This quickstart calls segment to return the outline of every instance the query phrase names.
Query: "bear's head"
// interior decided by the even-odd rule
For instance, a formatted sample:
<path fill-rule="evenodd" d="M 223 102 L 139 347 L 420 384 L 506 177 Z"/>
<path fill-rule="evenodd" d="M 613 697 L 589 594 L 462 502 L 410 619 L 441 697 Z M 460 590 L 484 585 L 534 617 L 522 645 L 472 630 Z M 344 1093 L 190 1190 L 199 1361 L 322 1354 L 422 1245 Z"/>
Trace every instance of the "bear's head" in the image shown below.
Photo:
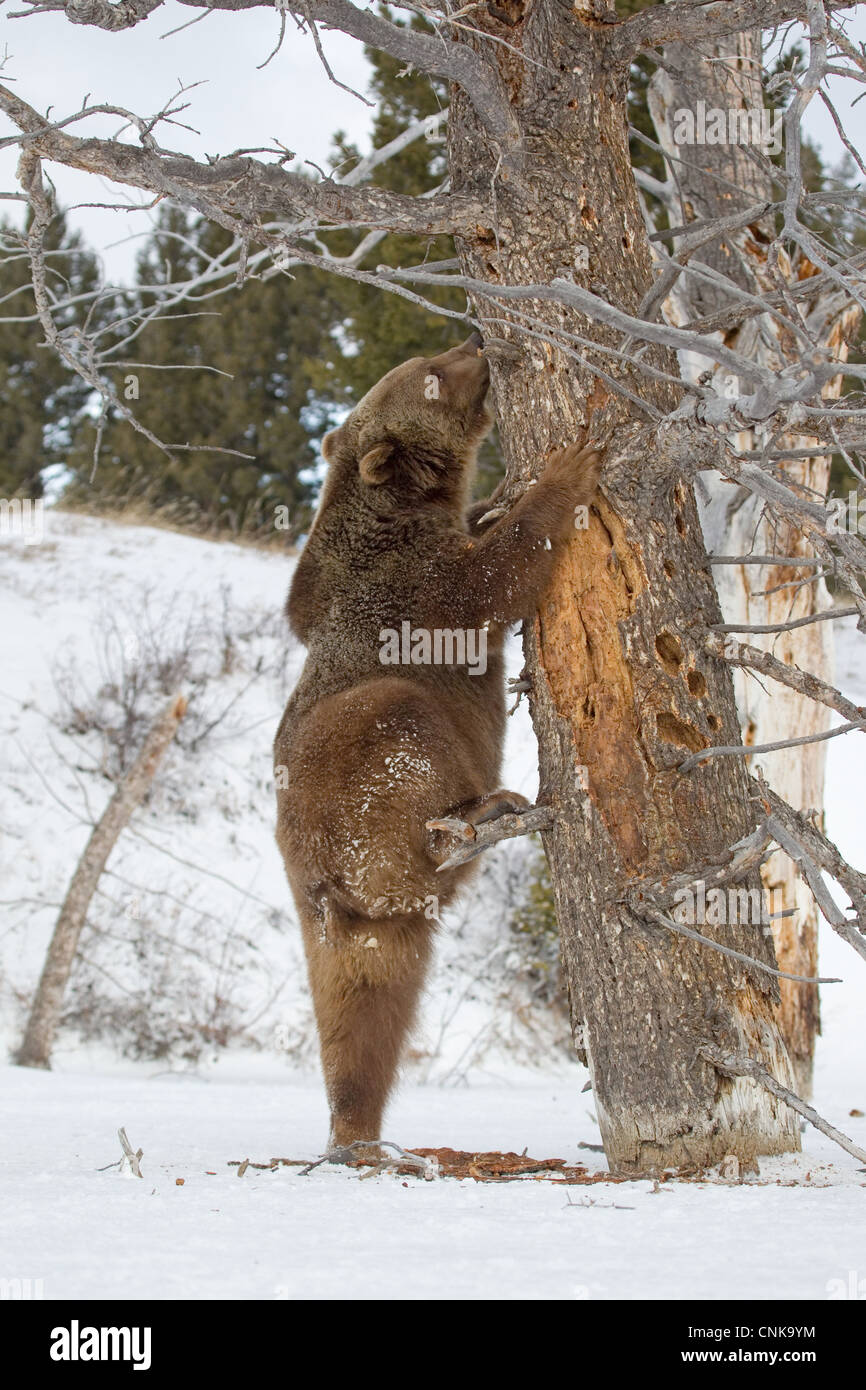
<path fill-rule="evenodd" d="M 386 374 L 361 400 L 342 425 L 325 436 L 321 450 L 327 462 L 353 469 L 364 486 L 406 496 L 437 496 L 450 500 L 463 499 L 470 482 L 478 446 L 493 424 L 486 403 L 489 384 L 489 366 L 482 354 L 482 338 L 475 332 L 465 342 L 437 356 L 412 358 Z"/>

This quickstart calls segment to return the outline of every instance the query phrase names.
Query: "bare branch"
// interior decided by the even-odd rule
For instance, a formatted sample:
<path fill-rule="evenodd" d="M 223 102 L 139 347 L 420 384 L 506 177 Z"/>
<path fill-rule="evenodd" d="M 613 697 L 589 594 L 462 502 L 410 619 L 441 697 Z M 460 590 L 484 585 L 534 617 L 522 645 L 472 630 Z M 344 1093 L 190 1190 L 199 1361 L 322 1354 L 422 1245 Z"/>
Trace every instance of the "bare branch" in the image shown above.
<path fill-rule="evenodd" d="M 705 647 L 709 652 L 733 665 L 758 671 L 816 701 L 836 710 L 847 720 L 855 723 L 866 718 L 866 708 L 859 707 L 845 697 L 837 690 L 811 673 L 802 671 L 797 667 L 781 661 L 768 652 L 750 645 L 723 638 L 720 633 L 710 633 L 705 640 Z"/>
<path fill-rule="evenodd" d="M 37 314 L 48 342 L 64 362 L 96 391 L 104 403 L 97 434 L 97 447 L 101 437 L 101 426 L 109 404 L 140 433 L 165 454 L 171 454 L 172 446 L 167 445 L 141 423 L 119 397 L 110 381 L 102 375 L 92 354 L 91 344 L 78 329 L 59 329 L 54 318 L 52 297 L 48 288 L 44 252 L 44 238 L 52 217 L 51 203 L 43 185 L 41 163 L 31 149 L 22 154 L 19 166 L 19 175 L 26 190 L 33 215 L 25 238 L 31 265 L 32 282 Z M 202 450 L 249 457 L 233 450 L 202 446 Z M 192 451 L 199 447 L 188 444 L 174 446 L 177 450 Z"/>
<path fill-rule="evenodd" d="M 153 147 L 139 148 L 113 140 L 71 137 L 49 122 L 7 87 L 0 86 L 0 107 L 29 138 L 28 147 L 39 156 L 131 186 L 176 199 L 216 217 L 218 210 L 240 220 L 252 235 L 263 230 L 262 220 L 278 216 L 295 223 L 353 225 L 426 235 L 458 233 L 476 227 L 485 210 L 480 201 L 466 194 L 416 198 L 373 186 L 359 188 L 327 178 L 316 183 L 284 168 L 280 163 L 266 164 L 247 156 L 229 156 L 205 165 L 190 157 Z"/>
<path fill-rule="evenodd" d="M 381 265 L 377 270 L 381 277 L 429 284 L 433 283 L 463 289 L 472 294 L 486 296 L 493 294 L 500 300 L 532 300 L 562 303 L 577 310 L 592 321 L 615 328 L 640 340 L 674 348 L 691 350 L 723 365 L 749 383 L 771 389 L 775 381 L 772 373 L 758 366 L 751 360 L 702 335 L 666 325 L 652 323 L 625 313 L 590 291 L 562 278 L 554 278 L 549 284 L 537 283 L 526 285 L 492 285 L 463 275 L 432 275 L 422 270 L 403 270 Z"/>
<path fill-rule="evenodd" d="M 186 697 L 179 695 L 172 698 L 152 726 L 133 765 L 115 791 L 86 845 L 69 886 L 55 926 L 23 1039 L 15 1058 L 18 1065 L 48 1069 L 62 1001 L 89 904 L 114 844 L 149 788 L 187 707 Z"/>
<path fill-rule="evenodd" d="M 64 10 L 71 23 L 88 25 L 115 32 L 132 27 L 148 17 L 152 12 L 161 7 L 163 0 L 120 0 L 116 3 L 111 3 L 107 0 L 70 0 L 65 4 L 60 0 L 37 0 L 28 10 L 10 11 L 9 17 L 13 19 L 26 17 L 31 14 L 49 11 Z"/>
<path fill-rule="evenodd" d="M 779 565 L 787 567 L 821 567 L 822 561 L 813 557 L 782 556 L 772 555 L 754 555 L 732 556 L 709 555 L 707 559 L 708 566 L 721 565 L 745 565 L 749 564 L 772 565 Z M 807 453 L 803 451 L 804 455 L 808 457 L 814 457 L 814 450 Z"/>
<path fill-rule="evenodd" d="M 704 936 L 693 929 L 677 923 L 665 914 L 647 906 L 644 910 L 645 916 L 674 932 L 779 979 L 786 979 L 800 983 L 821 984 L 843 982 L 839 977 L 809 977 L 783 972 L 756 959 Z"/>
<path fill-rule="evenodd" d="M 371 1150 L 391 1149 L 396 1157 L 390 1161 L 383 1157 L 379 1165 L 373 1169 L 372 1176 L 395 1162 L 409 1165 L 415 1169 L 427 1180 L 433 1180 L 438 1174 L 438 1166 L 435 1159 L 428 1159 L 406 1150 L 396 1143 L 380 1139 L 361 1140 L 333 1147 L 314 1161 L 301 1168 L 299 1176 L 307 1176 L 324 1163 L 339 1164 L 347 1164 L 364 1157 Z"/>
<path fill-rule="evenodd" d="M 613 30 L 611 45 L 622 60 L 626 60 L 640 51 L 678 41 L 700 42 L 753 29 L 769 30 L 793 21 L 807 21 L 807 5 L 805 0 L 727 0 L 713 4 L 696 3 L 692 0 L 675 0 L 675 2 L 642 10 L 618 23 Z M 853 9 L 858 0 L 826 0 L 828 10 Z"/>
<path fill-rule="evenodd" d="M 444 862 L 438 866 L 436 872 L 443 872 L 471 860 L 492 845 L 502 840 L 533 833 L 550 827 L 554 821 L 553 812 L 548 807 L 536 806 L 518 813 L 501 815 L 494 820 L 474 825 L 452 817 L 426 822 L 426 829 L 440 830 L 459 838 L 462 842 Z"/>
<path fill-rule="evenodd" d="M 764 820 L 756 829 L 732 846 L 718 865 L 706 866 L 698 872 L 687 872 L 670 876 L 649 886 L 641 880 L 635 881 L 626 896 L 631 907 L 639 915 L 643 915 L 647 904 L 662 911 L 680 900 L 682 892 L 696 890 L 702 884 L 705 891 L 740 881 L 761 864 L 766 856 L 767 847 L 773 838 Z"/>
<path fill-rule="evenodd" d="M 844 939 L 866 960 L 866 942 L 837 906 L 823 881 L 820 871 L 803 846 L 775 817 L 771 817 L 769 823 L 772 832 L 779 845 L 798 867 L 826 919 L 835 931 Z"/>
<path fill-rule="evenodd" d="M 853 868 L 843 857 L 837 848 L 807 816 L 794 810 L 776 793 L 770 788 L 763 777 L 756 775 L 758 798 L 766 810 L 772 813 L 775 824 L 785 830 L 798 847 L 795 861 L 803 866 L 804 876 L 807 859 L 812 866 L 809 870 L 815 882 L 820 884 L 819 893 L 823 887 L 818 870 L 824 870 L 836 881 L 849 897 L 855 914 L 854 922 L 845 919 L 843 927 L 834 920 L 835 912 L 831 910 L 828 920 L 834 929 L 866 959 L 866 875 Z"/>
<path fill-rule="evenodd" d="M 779 1082 L 763 1065 L 744 1055 L 727 1053 L 715 1045 L 706 1044 L 700 1048 L 700 1054 L 722 1074 L 731 1077 L 747 1077 L 753 1079 L 777 1098 L 782 1100 L 821 1132 L 859 1161 L 866 1164 L 866 1152 L 819 1115 L 812 1107 Z"/>
<path fill-rule="evenodd" d="M 442 34 L 429 35 L 395 24 L 372 10 L 359 8 L 347 0 L 281 0 L 280 9 L 313 26 L 320 25 L 325 29 L 340 31 L 421 71 L 453 81 L 463 89 L 487 129 L 507 150 L 518 146 L 519 129 L 504 86 L 495 68 L 465 43 L 452 43 Z M 130 28 L 147 18 L 163 0 L 121 0 L 113 5 L 109 0 L 42 0 L 30 10 L 13 12 L 16 19 L 35 12 L 62 11 L 71 22 L 114 31 Z M 273 9 L 272 0 L 182 0 L 186 4 L 211 10 L 237 11 L 260 7 Z"/>
<path fill-rule="evenodd" d="M 121 1127 L 118 1131 L 118 1136 L 123 1152 L 123 1157 L 120 1161 L 120 1171 L 124 1172 L 126 1168 L 134 1176 L 139 1178 L 143 1177 L 140 1167 L 140 1161 L 143 1156 L 143 1151 L 140 1147 L 137 1151 L 133 1150 L 126 1133 L 125 1128 Z"/>
<path fill-rule="evenodd" d="M 829 730 L 791 739 L 782 740 L 765 744 L 748 746 L 742 745 L 710 746 L 690 756 L 677 765 L 680 774 L 685 774 L 712 757 L 730 756 L 749 757 L 794 747 L 800 747 L 834 738 L 855 729 L 866 728 L 866 719 L 860 719 L 836 727 Z"/>

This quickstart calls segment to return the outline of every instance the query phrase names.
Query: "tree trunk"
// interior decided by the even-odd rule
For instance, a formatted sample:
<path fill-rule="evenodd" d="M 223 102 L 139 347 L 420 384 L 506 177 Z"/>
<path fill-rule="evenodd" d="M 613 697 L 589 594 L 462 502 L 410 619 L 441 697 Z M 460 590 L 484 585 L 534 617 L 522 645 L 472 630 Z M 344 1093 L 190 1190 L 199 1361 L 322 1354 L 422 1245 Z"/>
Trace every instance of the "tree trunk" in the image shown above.
<path fill-rule="evenodd" d="M 59 914 L 31 1010 L 23 1041 L 14 1059 L 17 1065 L 49 1069 L 52 1048 L 65 990 L 90 902 L 106 863 L 119 835 L 150 787 L 157 769 L 186 710 L 186 698 L 176 695 L 153 725 L 135 762 L 117 788 L 90 837 L 75 871 Z"/>
<path fill-rule="evenodd" d="M 742 1160 L 799 1148 L 799 1130 L 786 1106 L 748 1080 L 722 1076 L 698 1054 L 704 1042 L 756 1058 L 787 1086 L 793 1078 L 775 1015 L 776 982 L 637 916 L 624 899 L 630 886 L 707 865 L 753 826 L 747 773 L 741 758 L 717 759 L 683 777 L 675 768 L 686 755 L 708 745 L 740 741 L 731 673 L 702 649 L 703 628 L 720 620 L 718 598 L 708 569 L 692 484 L 668 465 L 654 426 L 635 422 L 635 409 L 610 394 L 591 367 L 541 343 L 493 370 L 494 397 L 510 478 L 527 480 L 553 448 L 583 438 L 598 411 L 617 426 L 588 531 L 576 531 L 535 622 L 525 624 L 532 712 L 540 749 L 541 801 L 555 808 L 557 823 L 543 836 L 551 867 L 575 1036 L 586 1048 L 607 1158 L 616 1173 L 647 1173 L 670 1167 L 703 1167 L 733 1152 Z M 526 344 L 495 297 L 495 282 L 528 283 L 566 274 L 634 314 L 651 283 L 650 251 L 630 165 L 625 110 L 625 71 L 605 70 L 591 20 L 558 0 L 545 0 L 508 28 L 507 38 L 532 61 L 524 65 L 496 47 L 525 143 L 523 171 L 499 169 L 469 104 L 456 92 L 449 127 L 453 187 L 460 191 L 495 189 L 496 222 L 457 246 L 464 270 L 491 283 L 491 296 L 475 306 L 488 334 Z M 592 351 L 592 358 L 653 407 L 670 410 L 676 389 Z M 539 301 L 525 307 L 546 324 L 619 348 L 617 336 L 559 305 Z M 772 944 L 756 926 L 700 929 L 772 965 Z M 676 363 L 664 353 L 647 350 L 644 360 L 676 376 Z"/>
<path fill-rule="evenodd" d="M 672 136 L 673 114 L 679 110 L 695 112 L 699 100 L 709 109 L 762 111 L 761 31 L 748 31 L 707 45 L 667 45 L 664 70 L 657 70 L 650 86 L 650 109 L 660 144 L 674 159 L 676 195 L 669 209 L 672 226 L 713 219 L 774 198 L 772 182 L 741 144 L 676 145 Z M 774 524 L 760 499 L 724 481 L 719 474 L 704 474 L 701 481 L 701 514 L 706 544 L 712 554 L 808 557 L 814 553 L 802 534 L 789 526 Z M 778 565 L 716 567 L 714 572 L 725 621 L 767 625 L 817 612 L 830 606 L 826 586 L 807 569 Z M 771 913 L 794 913 L 776 918 L 772 927 L 780 969 L 809 977 L 817 974 L 817 906 L 790 858 L 778 851 L 763 868 L 763 880 Z M 743 742 L 761 744 L 825 731 L 831 723 L 830 710 L 795 691 L 737 669 L 734 679 Z M 816 272 L 799 252 L 793 263 L 780 256 L 778 280 L 773 281 L 766 257 L 773 224 L 759 221 L 698 250 L 692 261 L 722 272 L 751 294 L 765 295 L 777 289 L 779 280 L 794 284 Z M 818 986 L 782 980 L 779 1015 L 800 1095 L 811 1095 L 813 1056 L 819 1021 Z M 825 743 L 766 756 L 765 771 L 771 786 L 796 809 L 823 808 Z M 833 681 L 833 638 L 829 623 L 815 623 L 788 633 L 747 638 L 784 661 Z M 764 313 L 724 336 L 727 345 L 772 370 L 796 359 L 803 346 L 772 316 Z M 726 291 L 687 273 L 680 276 L 664 307 L 669 321 L 681 325 L 729 307 L 734 302 Z M 818 341 L 833 346 L 844 361 L 846 336 L 855 328 L 859 312 L 834 292 L 809 307 L 808 327 Z M 830 458 L 818 456 L 779 465 L 790 481 L 826 493 Z M 757 429 L 737 435 L 732 442 L 741 450 L 760 449 L 771 436 L 773 449 L 803 449 L 816 441 Z M 695 379 L 708 363 L 682 361 L 682 371 Z M 726 371 L 716 368 L 712 377 L 720 394 L 725 394 Z M 824 393 L 838 396 L 841 377 Z"/>

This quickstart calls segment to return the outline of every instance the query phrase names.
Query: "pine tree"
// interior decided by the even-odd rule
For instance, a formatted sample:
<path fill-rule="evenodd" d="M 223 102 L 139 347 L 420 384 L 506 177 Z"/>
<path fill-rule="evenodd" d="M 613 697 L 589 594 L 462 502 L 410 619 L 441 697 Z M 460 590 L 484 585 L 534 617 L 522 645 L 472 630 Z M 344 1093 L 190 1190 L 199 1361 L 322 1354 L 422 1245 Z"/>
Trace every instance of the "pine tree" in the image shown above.
<path fill-rule="evenodd" d="M 71 434 L 90 394 L 82 380 L 68 371 L 56 354 L 45 345 L 45 335 L 36 315 L 28 261 L 21 231 L 5 222 L 0 223 L 0 300 L 3 304 L 3 317 L 0 321 L 0 429 L 4 442 L 0 468 L 0 496 L 40 498 L 45 492 L 46 470 L 64 463 Z M 77 234 L 69 234 L 64 216 L 56 216 L 46 237 L 48 287 L 59 299 L 92 291 L 97 286 L 97 264 Z M 85 302 L 64 312 L 59 321 L 60 328 L 82 322 L 90 305 Z"/>
<path fill-rule="evenodd" d="M 169 315 L 148 325 L 135 340 L 131 355 L 154 368 L 118 367 L 114 384 L 120 396 L 130 389 L 138 394 L 129 402 L 137 418 L 167 445 L 189 443 L 239 451 L 251 458 L 204 450 L 180 451 L 168 458 L 120 417 L 106 427 L 97 469 L 92 468 L 93 429 L 80 430 L 70 462 L 76 478 L 69 495 L 78 505 L 101 506 L 140 502 L 181 524 L 236 534 L 272 531 L 277 506 L 289 509 L 288 536 L 297 536 L 308 523 L 314 490 L 308 471 L 316 464 L 310 437 L 324 427 L 313 398 L 312 375 L 329 348 L 332 313 L 328 280 L 303 270 L 294 278 L 279 276 L 266 282 L 250 279 L 240 290 L 205 299 L 191 297 Z M 152 302 L 147 288 L 189 279 L 228 244 L 225 231 L 170 206 L 164 212 L 138 263 L 135 297 L 140 305 Z"/>

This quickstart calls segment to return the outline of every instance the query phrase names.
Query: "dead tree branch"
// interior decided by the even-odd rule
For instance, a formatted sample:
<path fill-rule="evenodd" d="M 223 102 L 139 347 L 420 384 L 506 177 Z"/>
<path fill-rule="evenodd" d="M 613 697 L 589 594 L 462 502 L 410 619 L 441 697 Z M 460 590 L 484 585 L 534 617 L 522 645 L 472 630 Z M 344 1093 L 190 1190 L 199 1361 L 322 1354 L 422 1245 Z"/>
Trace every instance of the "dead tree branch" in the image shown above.
<path fill-rule="evenodd" d="M 706 638 L 705 647 L 713 655 L 733 665 L 757 671 L 837 711 L 848 721 L 855 724 L 866 719 L 866 708 L 857 706 L 834 688 L 813 674 L 801 671 L 798 667 L 784 663 L 769 653 L 750 645 L 723 638 L 719 632 L 713 632 Z"/>
<path fill-rule="evenodd" d="M 518 813 L 501 815 L 494 820 L 476 825 L 451 817 L 426 822 L 426 829 L 443 831 L 454 836 L 462 841 L 447 859 L 437 867 L 436 872 L 443 872 L 467 862 L 494 844 L 506 839 L 533 833 L 551 827 L 554 817 L 552 810 L 548 807 L 536 806 Z"/>
<path fill-rule="evenodd" d="M 49 1069 L 52 1048 L 64 994 L 89 905 L 109 856 L 121 832 L 150 788 L 159 765 L 169 746 L 186 711 L 186 699 L 180 695 L 173 698 L 153 725 L 135 762 L 117 788 L 89 838 L 72 879 L 57 921 L 32 1006 L 23 1041 L 14 1059 L 17 1065 Z"/>
<path fill-rule="evenodd" d="M 852 730 L 866 728 L 866 718 L 858 720 L 821 732 L 792 739 L 787 739 L 759 745 L 724 745 L 707 747 L 683 760 L 678 766 L 679 774 L 685 774 L 708 759 L 714 757 L 734 756 L 749 757 L 790 748 L 803 746 L 840 736 Z"/>
<path fill-rule="evenodd" d="M 713 634 L 728 633 L 777 634 L 822 621 L 830 621 L 859 615 L 859 608 L 849 607 L 838 609 L 831 609 L 782 623 L 761 625 L 736 623 L 728 624 L 717 624 L 713 626 Z"/>
<path fill-rule="evenodd" d="M 259 223 L 277 216 L 297 223 L 310 218 L 310 224 L 352 225 L 429 235 L 458 233 L 472 229 L 483 212 L 483 203 L 469 195 L 443 195 L 437 198 L 412 197 L 374 186 L 359 186 L 327 179 L 315 182 L 282 167 L 283 154 L 275 150 L 278 159 L 269 165 L 248 155 L 230 155 L 206 164 L 150 143 L 140 147 L 114 140 L 74 137 L 49 122 L 11 90 L 0 85 L 0 107 L 26 137 L 26 148 L 39 156 L 124 184 L 205 207 L 231 216 L 252 233 L 263 230 Z"/>
<path fill-rule="evenodd" d="M 664 881 L 648 885 L 641 882 L 634 883 L 626 895 L 627 902 L 638 915 L 642 915 L 647 905 L 659 910 L 666 910 L 685 892 L 695 891 L 702 883 L 706 891 L 738 882 L 760 866 L 766 856 L 767 848 L 773 838 L 765 820 L 756 829 L 732 846 L 721 864 L 705 866 L 700 872 L 689 872 L 666 877 Z"/>
<path fill-rule="evenodd" d="M 438 34 L 425 34 L 396 24 L 369 9 L 362 9 L 346 0 L 281 0 L 280 9 L 304 22 L 339 31 L 410 66 L 457 83 L 462 88 L 491 134 L 509 147 L 517 143 L 517 125 L 497 69 L 466 44 L 453 44 Z M 63 11 L 71 22 L 116 31 L 136 26 L 160 6 L 162 0 L 123 0 L 113 4 L 106 0 L 40 0 L 30 11 L 13 11 L 9 17 L 22 18 L 30 14 L 49 11 Z M 244 10 L 259 6 L 273 9 L 272 0 L 183 0 L 187 4 L 202 5 L 209 10 Z"/>
<path fill-rule="evenodd" d="M 651 908 L 644 908 L 644 915 L 670 930 L 772 976 L 779 979 L 785 979 L 808 984 L 824 984 L 842 982 L 839 977 L 809 977 L 781 971 L 732 948 L 715 941 L 682 924 L 678 924 L 665 914 Z"/>
<path fill-rule="evenodd" d="M 124 1128 L 122 1126 L 118 1131 L 118 1136 L 123 1152 L 123 1157 L 120 1161 L 120 1171 L 124 1172 L 126 1168 L 134 1177 L 143 1178 L 140 1166 L 140 1161 L 143 1156 L 143 1149 L 133 1150 Z"/>
<path fill-rule="evenodd" d="M 723 1075 L 731 1077 L 746 1077 L 755 1081 L 777 1098 L 782 1100 L 822 1133 L 860 1162 L 866 1164 L 866 1152 L 822 1117 L 808 1104 L 776 1080 L 766 1068 L 745 1055 L 725 1053 L 715 1045 L 706 1044 L 700 1048 L 700 1054 Z"/>

